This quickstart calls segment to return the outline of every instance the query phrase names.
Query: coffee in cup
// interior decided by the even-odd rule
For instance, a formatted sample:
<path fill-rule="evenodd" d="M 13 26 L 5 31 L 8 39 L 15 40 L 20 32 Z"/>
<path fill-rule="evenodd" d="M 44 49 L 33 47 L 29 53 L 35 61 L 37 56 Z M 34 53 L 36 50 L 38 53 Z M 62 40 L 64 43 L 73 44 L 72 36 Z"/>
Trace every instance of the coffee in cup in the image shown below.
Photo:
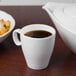
<path fill-rule="evenodd" d="M 26 32 L 24 35 L 35 38 L 42 38 L 47 37 L 51 35 L 53 35 L 49 32 L 44 30 L 31 30 L 33 31 Z"/>

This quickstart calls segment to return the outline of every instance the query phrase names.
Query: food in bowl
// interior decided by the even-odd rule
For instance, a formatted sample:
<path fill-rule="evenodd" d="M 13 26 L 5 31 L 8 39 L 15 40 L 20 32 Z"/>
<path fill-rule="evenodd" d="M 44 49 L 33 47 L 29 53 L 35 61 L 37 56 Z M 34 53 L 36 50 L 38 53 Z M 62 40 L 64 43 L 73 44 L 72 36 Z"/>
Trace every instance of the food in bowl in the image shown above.
<path fill-rule="evenodd" d="M 2 19 L 0 21 L 0 35 L 2 35 L 7 32 L 9 31 L 11 23 L 10 20 L 4 21 L 6 20 Z"/>
<path fill-rule="evenodd" d="M 0 43 L 4 41 L 9 35 L 11 33 L 15 26 L 15 20 L 12 15 L 11 15 L 8 13 L 4 11 L 0 10 L 0 30 L 1 29 L 3 32 L 1 33 L 0 38 Z M 5 26 L 6 28 L 5 24 L 4 27 L 3 24 L 4 23 L 8 26 L 9 26 L 6 31 Z M 2 27 L 3 25 L 3 30 L 1 28 Z M 1 24 L 1 22 L 2 22 L 2 23 Z M 4 31 L 5 31 L 6 32 L 4 32 Z"/>

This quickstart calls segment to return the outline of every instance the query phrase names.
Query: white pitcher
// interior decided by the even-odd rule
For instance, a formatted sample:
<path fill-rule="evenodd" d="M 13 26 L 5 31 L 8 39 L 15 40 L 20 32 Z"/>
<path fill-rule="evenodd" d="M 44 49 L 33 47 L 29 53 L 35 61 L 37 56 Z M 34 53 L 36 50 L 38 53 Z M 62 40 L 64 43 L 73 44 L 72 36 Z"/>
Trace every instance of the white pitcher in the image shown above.
<path fill-rule="evenodd" d="M 76 3 L 61 3 L 49 2 L 42 7 L 46 12 L 47 12 L 54 23 L 56 28 L 57 28 L 58 31 L 61 37 L 67 46 L 75 53 L 76 53 Z"/>

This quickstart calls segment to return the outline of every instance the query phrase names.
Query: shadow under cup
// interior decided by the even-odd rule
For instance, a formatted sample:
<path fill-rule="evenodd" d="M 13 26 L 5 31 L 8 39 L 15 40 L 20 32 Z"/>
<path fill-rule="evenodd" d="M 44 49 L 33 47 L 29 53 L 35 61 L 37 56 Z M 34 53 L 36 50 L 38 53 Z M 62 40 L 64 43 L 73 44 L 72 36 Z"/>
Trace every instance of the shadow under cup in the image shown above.
<path fill-rule="evenodd" d="M 53 50 L 55 42 L 56 31 L 55 30 L 53 27 L 43 24 L 32 24 L 30 25 L 25 26 L 21 29 L 18 29 L 14 30 L 13 35 L 13 39 L 15 43 L 15 44 L 19 46 L 20 44 L 22 46 L 22 50 L 27 64 L 29 68 L 37 70 L 41 69 L 45 69 L 48 65 L 51 57 L 52 55 Z M 52 34 L 46 37 L 39 37 L 41 38 L 32 37 L 25 35 L 27 32 L 32 31 L 35 30 L 35 33 L 37 29 L 37 31 L 42 30 L 42 32 L 46 31 L 50 33 Z M 20 35 L 20 41 L 17 36 L 18 32 Z M 38 35 L 42 33 L 36 32 L 39 33 Z"/>

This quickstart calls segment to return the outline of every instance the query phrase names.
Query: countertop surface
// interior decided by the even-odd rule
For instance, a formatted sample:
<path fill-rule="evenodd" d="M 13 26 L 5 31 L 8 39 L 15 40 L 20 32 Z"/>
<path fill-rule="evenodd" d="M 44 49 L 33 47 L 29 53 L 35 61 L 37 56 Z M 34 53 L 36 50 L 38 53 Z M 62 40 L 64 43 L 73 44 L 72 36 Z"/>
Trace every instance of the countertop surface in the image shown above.
<path fill-rule="evenodd" d="M 57 34 L 56 32 L 56 40 L 55 45 L 52 56 L 50 60 L 49 66 L 45 69 L 43 70 L 33 70 L 28 68 L 22 52 L 22 50 L 20 46 L 19 47 L 15 45 L 12 39 L 12 32 L 6 40 L 1 43 L 0 44 L 0 76 L 76 76 L 76 55 L 73 53 L 72 52 L 65 44 L 62 40 L 60 36 L 59 35 L 58 31 L 56 30 Z M 55 28 L 56 29 L 51 19 L 50 19 L 48 15 L 41 7 L 42 6 L 0 6 L 0 10 L 6 11 L 7 12 L 13 16 L 16 21 L 16 25 L 14 29 L 18 28 L 22 28 L 24 26 L 31 24 L 35 24 L 37 23 L 42 24 L 46 24 L 51 26 Z"/>

